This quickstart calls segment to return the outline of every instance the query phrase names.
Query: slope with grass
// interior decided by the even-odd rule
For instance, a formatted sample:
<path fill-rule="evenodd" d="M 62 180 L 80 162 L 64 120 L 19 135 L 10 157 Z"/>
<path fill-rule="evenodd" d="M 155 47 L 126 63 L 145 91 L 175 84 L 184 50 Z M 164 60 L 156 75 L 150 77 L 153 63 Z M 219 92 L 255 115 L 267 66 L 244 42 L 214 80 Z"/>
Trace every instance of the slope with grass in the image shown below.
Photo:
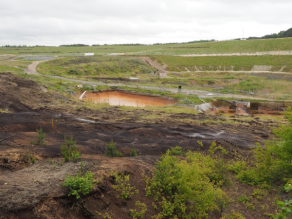
<path fill-rule="evenodd" d="M 292 72 L 292 56 L 277 56 L 267 55 L 265 56 L 227 56 L 205 57 L 190 57 L 168 56 L 151 56 L 152 59 L 157 60 L 161 63 L 165 63 L 167 66 L 167 70 L 172 71 L 178 71 L 176 72 L 186 71 L 185 67 L 186 68 L 191 71 L 214 71 L 218 70 L 223 71 L 231 71 L 229 70 L 238 71 L 251 71 L 254 66 L 257 65 L 272 66 L 270 70 L 273 71 L 277 71 Z M 285 69 L 281 67 L 286 66 Z"/>
<path fill-rule="evenodd" d="M 195 54 L 225 53 L 252 53 L 264 51 L 287 51 L 292 50 L 292 38 L 285 38 L 281 39 L 253 40 L 240 41 L 238 40 L 223 41 L 186 43 L 151 45 L 106 45 L 96 46 L 52 47 L 45 46 L 25 47 L 0 47 L 0 54 L 11 54 L 22 55 L 27 54 L 32 56 L 41 54 L 46 55 L 60 56 L 64 55 L 69 56 L 84 55 L 85 52 L 93 52 L 100 55 L 118 53 L 122 53 L 139 55 L 172 55 Z"/>
<path fill-rule="evenodd" d="M 41 63 L 37 68 L 38 72 L 48 75 L 58 75 L 87 76 L 110 77 L 124 77 L 136 76 L 137 73 L 143 73 L 141 74 L 149 73 L 155 69 L 145 64 L 144 62 L 137 58 L 127 57 L 123 57 L 95 56 L 92 57 L 87 57 L 69 58 L 57 59 Z"/>

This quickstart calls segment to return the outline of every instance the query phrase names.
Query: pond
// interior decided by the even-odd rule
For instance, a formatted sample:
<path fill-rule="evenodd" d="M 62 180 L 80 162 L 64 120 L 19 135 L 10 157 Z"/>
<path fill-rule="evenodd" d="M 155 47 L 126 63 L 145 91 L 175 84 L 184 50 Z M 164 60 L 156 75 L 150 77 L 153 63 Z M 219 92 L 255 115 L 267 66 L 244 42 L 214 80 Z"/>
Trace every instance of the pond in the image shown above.
<path fill-rule="evenodd" d="M 141 95 L 129 93 L 118 91 L 106 91 L 97 93 L 93 92 L 86 92 L 82 98 L 83 100 L 90 101 L 94 103 L 109 103 L 110 105 L 131 106 L 137 107 L 154 106 L 171 105 L 177 103 L 177 101 L 171 98 L 158 97 L 156 96 Z M 80 98 L 81 94 L 83 93 L 76 93 L 76 97 Z"/>

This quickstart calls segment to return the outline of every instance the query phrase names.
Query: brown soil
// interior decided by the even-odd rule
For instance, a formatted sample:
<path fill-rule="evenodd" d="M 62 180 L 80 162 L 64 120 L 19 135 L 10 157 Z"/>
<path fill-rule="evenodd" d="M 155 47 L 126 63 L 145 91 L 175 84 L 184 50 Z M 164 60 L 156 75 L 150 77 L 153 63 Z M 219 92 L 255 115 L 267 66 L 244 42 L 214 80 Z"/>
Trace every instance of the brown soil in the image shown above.
<path fill-rule="evenodd" d="M 147 173 L 153 170 L 156 160 L 171 147 L 179 145 L 185 150 L 191 150 L 208 151 L 210 143 L 215 141 L 229 151 L 228 158 L 232 160 L 240 156 L 250 159 L 250 147 L 270 137 L 271 132 L 269 127 L 274 124 L 270 121 L 265 122 L 254 119 L 247 121 L 243 117 L 235 116 L 229 119 L 235 123 L 226 123 L 226 118 L 219 115 L 191 114 L 182 113 L 178 114 L 167 114 L 162 111 L 153 111 L 142 109 L 135 109 L 130 112 L 124 111 L 118 107 L 107 106 L 96 110 L 85 108 L 84 103 L 68 95 L 62 95 L 55 91 L 48 91 L 43 87 L 32 81 L 20 78 L 10 74 L 0 74 L 0 109 L 10 113 L 0 113 L 0 218 L 101 218 L 106 212 L 114 218 L 130 218 L 129 210 L 135 208 L 134 204 L 137 199 L 147 204 L 148 208 L 145 218 L 149 218 L 158 213 L 152 206 L 153 199 L 146 197 L 144 192 L 145 184 L 141 179 L 143 173 Z M 77 143 L 77 147 L 81 150 L 84 169 L 81 171 L 89 170 L 94 173 L 96 180 L 102 180 L 92 193 L 75 202 L 73 198 L 67 196 L 67 190 L 62 187 L 62 183 L 67 174 L 76 174 L 80 168 L 80 161 L 61 164 L 62 160 L 59 150 L 65 136 L 72 136 Z M 111 187 L 112 182 L 109 171 L 125 171 L 131 175 L 131 185 L 139 189 L 139 194 L 127 201 L 115 197 L 119 195 Z M 115 142 L 117 148 L 124 154 L 124 158 L 109 158 L 104 155 L 106 144 L 112 140 Z M 36 130 L 41 126 L 46 134 L 46 145 L 32 145 L 31 141 L 36 140 Z M 138 157 L 132 158 L 128 156 L 133 144 L 140 154 Z M 37 158 L 37 164 L 27 163 L 26 155 L 31 155 Z M 157 115 L 154 122 L 143 117 Z M 254 214 L 243 210 L 240 213 L 248 215 Z M 224 213 L 231 212 L 233 204 Z M 198 140 L 203 142 L 203 147 L 199 147 Z M 220 218 L 217 214 L 211 218 Z M 258 213 L 256 219 L 263 215 Z M 204 123 L 209 120 L 213 122 Z"/>

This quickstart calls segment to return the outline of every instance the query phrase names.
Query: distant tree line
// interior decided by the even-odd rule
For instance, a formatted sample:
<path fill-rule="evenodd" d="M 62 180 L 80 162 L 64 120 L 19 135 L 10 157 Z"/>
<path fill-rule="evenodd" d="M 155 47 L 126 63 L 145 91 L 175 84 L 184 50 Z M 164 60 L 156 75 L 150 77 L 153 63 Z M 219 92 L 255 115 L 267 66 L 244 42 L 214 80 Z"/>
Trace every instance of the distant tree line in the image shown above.
<path fill-rule="evenodd" d="M 90 45 L 82 44 L 69 44 L 67 45 L 60 45 L 60 47 L 83 47 L 88 46 Z"/>
<path fill-rule="evenodd" d="M 262 37 L 251 37 L 247 38 L 250 40 L 251 39 L 262 39 L 277 38 L 283 38 L 292 37 L 292 28 L 289 29 L 285 31 L 280 31 L 279 33 L 275 33 L 268 35 L 266 35 Z"/>
<path fill-rule="evenodd" d="M 33 46 L 21 45 L 5 45 L 0 47 L 9 47 L 14 48 L 27 47 L 46 47 L 43 45 L 37 45 Z"/>

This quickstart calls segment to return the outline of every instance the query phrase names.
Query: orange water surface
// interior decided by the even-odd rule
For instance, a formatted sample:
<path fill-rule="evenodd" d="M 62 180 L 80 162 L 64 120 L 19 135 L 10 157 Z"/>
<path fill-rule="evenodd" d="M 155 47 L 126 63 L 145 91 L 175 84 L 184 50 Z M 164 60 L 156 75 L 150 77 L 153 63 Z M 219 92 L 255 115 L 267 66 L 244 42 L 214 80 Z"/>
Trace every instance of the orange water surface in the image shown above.
<path fill-rule="evenodd" d="M 84 96 L 83 95 L 83 100 L 90 101 L 94 103 L 109 103 L 110 105 L 131 106 L 137 107 L 154 106 L 158 106 L 175 104 L 176 102 L 175 100 L 167 98 L 147 96 L 141 95 L 131 94 L 118 91 L 107 91 L 103 92 L 97 93 L 86 92 Z M 77 93 L 76 96 L 78 99 L 81 95 L 81 93 Z"/>

